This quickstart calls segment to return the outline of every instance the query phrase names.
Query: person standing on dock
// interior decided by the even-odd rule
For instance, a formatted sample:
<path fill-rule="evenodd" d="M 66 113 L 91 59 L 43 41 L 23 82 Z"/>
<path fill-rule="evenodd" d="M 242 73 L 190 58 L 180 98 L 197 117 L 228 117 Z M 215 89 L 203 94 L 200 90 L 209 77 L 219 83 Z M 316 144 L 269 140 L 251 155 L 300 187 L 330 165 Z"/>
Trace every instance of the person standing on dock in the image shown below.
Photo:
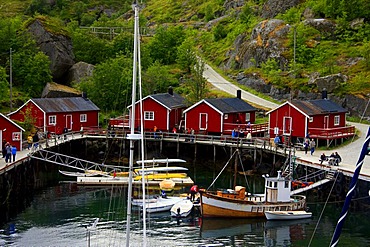
<path fill-rule="evenodd" d="M 306 139 L 304 143 L 303 144 L 304 149 L 305 153 L 306 154 L 307 154 L 309 146 L 309 139 Z"/>
<path fill-rule="evenodd" d="M 316 144 L 314 140 L 315 139 L 311 139 L 310 144 L 309 143 L 310 146 L 310 150 L 312 156 L 315 150 Z"/>
<path fill-rule="evenodd" d="M 28 149 L 29 151 L 31 147 L 32 148 L 33 141 L 33 137 L 32 137 L 31 133 L 30 133 L 27 138 Z"/>
<path fill-rule="evenodd" d="M 11 151 L 11 152 L 13 158 L 13 162 L 15 162 L 15 161 L 17 150 L 16 146 L 12 146 Z"/>
<path fill-rule="evenodd" d="M 11 162 L 11 151 L 12 147 L 9 143 L 8 141 L 6 144 L 6 151 L 5 162 L 8 163 L 8 160 L 10 164 Z"/>
<path fill-rule="evenodd" d="M 190 199 L 192 202 L 195 201 L 195 196 L 198 192 L 199 190 L 197 185 L 193 185 L 190 190 L 191 197 Z"/>

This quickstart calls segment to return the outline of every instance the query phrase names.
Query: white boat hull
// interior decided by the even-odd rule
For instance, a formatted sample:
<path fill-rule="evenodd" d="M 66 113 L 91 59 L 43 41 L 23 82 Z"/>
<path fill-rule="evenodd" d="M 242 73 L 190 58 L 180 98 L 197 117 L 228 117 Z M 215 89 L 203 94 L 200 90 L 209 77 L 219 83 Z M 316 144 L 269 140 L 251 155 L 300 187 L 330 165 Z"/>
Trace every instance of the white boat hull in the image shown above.
<path fill-rule="evenodd" d="M 171 208 L 171 216 L 173 217 L 184 218 L 188 216 L 191 212 L 193 208 L 193 202 L 192 202 L 188 199 L 187 199 L 174 204 Z"/>
<path fill-rule="evenodd" d="M 170 197 L 162 198 L 164 197 L 159 197 L 155 199 L 151 199 L 147 200 L 145 206 L 147 214 L 148 213 L 153 213 L 171 211 L 169 210 L 173 207 L 172 206 L 181 201 L 185 200 L 187 198 L 181 197 Z M 141 203 L 137 203 L 136 206 L 139 206 L 141 211 L 143 208 L 143 204 L 141 199 Z"/>
<path fill-rule="evenodd" d="M 267 220 L 289 220 L 306 219 L 312 217 L 312 213 L 311 212 L 301 211 L 266 211 L 265 214 Z"/>

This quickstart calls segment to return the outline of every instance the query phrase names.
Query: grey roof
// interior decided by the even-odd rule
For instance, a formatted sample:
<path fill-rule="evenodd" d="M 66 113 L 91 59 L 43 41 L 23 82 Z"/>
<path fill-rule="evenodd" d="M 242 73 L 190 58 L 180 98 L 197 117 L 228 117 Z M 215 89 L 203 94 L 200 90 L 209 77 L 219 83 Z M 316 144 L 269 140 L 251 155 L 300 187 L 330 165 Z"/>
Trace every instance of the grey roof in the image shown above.
<path fill-rule="evenodd" d="M 178 94 L 174 93 L 172 95 L 168 93 L 161 93 L 157 94 L 150 95 L 150 97 L 161 103 L 171 109 L 178 108 L 186 107 L 185 100 L 183 97 Z"/>
<path fill-rule="evenodd" d="M 217 109 L 224 113 L 230 113 L 247 112 L 256 111 L 256 108 L 255 108 L 243 100 L 238 98 L 214 98 L 212 99 L 205 99 L 205 101 L 212 105 Z"/>
<path fill-rule="evenodd" d="M 317 100 L 310 100 L 306 101 L 294 100 L 291 103 L 308 115 L 315 115 L 331 113 L 341 113 L 346 112 L 348 111 L 336 103 L 328 99 L 319 99 Z"/>
<path fill-rule="evenodd" d="M 100 110 L 93 102 L 88 99 L 81 97 L 68 97 L 64 98 L 36 98 L 31 100 L 40 107 L 43 111 L 48 112 L 69 112 L 92 111 L 98 111 Z"/>

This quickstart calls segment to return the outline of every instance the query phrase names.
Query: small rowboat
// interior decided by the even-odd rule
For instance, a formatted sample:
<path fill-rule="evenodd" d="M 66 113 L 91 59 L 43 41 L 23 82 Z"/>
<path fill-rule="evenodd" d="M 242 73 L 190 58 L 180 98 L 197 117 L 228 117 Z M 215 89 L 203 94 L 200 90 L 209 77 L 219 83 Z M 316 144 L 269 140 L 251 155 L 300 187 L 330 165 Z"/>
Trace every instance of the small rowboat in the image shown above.
<path fill-rule="evenodd" d="M 171 215 L 172 217 L 183 218 L 187 217 L 191 212 L 193 209 L 193 202 L 188 199 L 187 199 L 176 203 L 176 204 L 173 205 L 170 211 L 171 211 Z"/>
<path fill-rule="evenodd" d="M 304 219 L 312 217 L 312 213 L 311 212 L 301 211 L 265 211 L 265 215 L 268 221 L 269 220 L 289 220 Z"/>

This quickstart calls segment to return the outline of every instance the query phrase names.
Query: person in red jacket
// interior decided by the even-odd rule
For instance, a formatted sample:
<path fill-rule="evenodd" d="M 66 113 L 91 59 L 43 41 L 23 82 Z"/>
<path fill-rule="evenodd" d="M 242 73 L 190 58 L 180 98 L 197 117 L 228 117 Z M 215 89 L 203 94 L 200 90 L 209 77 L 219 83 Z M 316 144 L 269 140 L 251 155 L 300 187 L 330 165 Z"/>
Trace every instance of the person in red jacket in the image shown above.
<path fill-rule="evenodd" d="M 193 185 L 190 190 L 191 197 L 190 200 L 193 201 L 195 200 L 195 196 L 199 191 L 198 187 L 197 185 Z"/>

